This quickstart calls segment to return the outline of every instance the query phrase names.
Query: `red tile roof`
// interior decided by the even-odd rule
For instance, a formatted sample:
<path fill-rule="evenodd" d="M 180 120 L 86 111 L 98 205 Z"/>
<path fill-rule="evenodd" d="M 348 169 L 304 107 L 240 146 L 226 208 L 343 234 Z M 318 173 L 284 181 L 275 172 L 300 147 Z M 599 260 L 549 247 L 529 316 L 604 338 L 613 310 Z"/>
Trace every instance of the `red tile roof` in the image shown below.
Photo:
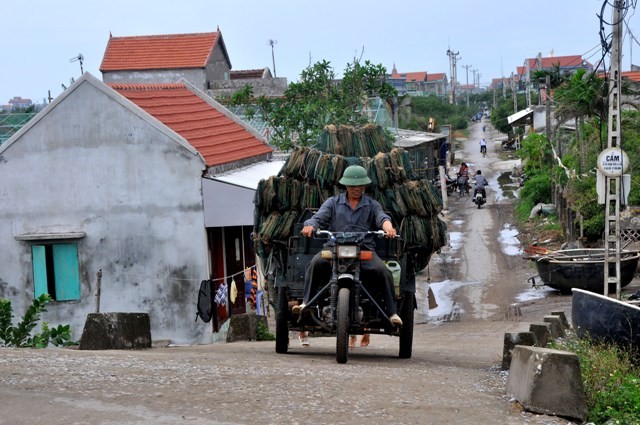
<path fill-rule="evenodd" d="M 622 71 L 620 74 L 621 78 L 636 83 L 640 82 L 640 71 Z M 599 78 L 604 79 L 605 77 L 609 77 L 609 75 L 604 75 L 606 74 L 602 72 L 598 72 L 597 75 Z"/>
<path fill-rule="evenodd" d="M 429 73 L 431 74 L 427 74 L 427 81 L 442 81 L 446 79 L 446 74 L 444 73 Z"/>
<path fill-rule="evenodd" d="M 427 73 L 425 72 L 408 72 L 407 74 L 406 72 L 406 77 L 405 81 L 408 82 L 422 82 L 427 81 Z"/>
<path fill-rule="evenodd" d="M 622 79 L 626 79 L 633 82 L 640 82 L 640 71 L 625 71 L 621 72 L 621 77 Z"/>
<path fill-rule="evenodd" d="M 139 36 L 117 37 L 110 36 L 100 68 L 101 72 L 129 70 L 171 69 L 182 68 L 204 68 L 217 43 L 221 42 L 222 35 L 218 29 L 218 32 L 186 34 Z M 226 56 L 226 50 L 222 44 L 223 50 Z"/>
<path fill-rule="evenodd" d="M 178 83 L 150 84 L 126 84 L 110 83 L 109 86 L 186 139 L 205 159 L 207 166 L 215 166 L 270 153 L 273 150 L 246 128 L 230 117 L 234 116 L 222 107 L 216 108 L 190 90 L 183 84 Z"/>
<path fill-rule="evenodd" d="M 557 65 L 561 67 L 577 67 L 581 66 L 583 60 L 581 55 L 572 55 L 570 56 L 544 57 L 541 58 L 541 67 L 544 69 L 552 68 Z M 525 60 L 528 61 L 529 69 L 534 70 L 537 66 L 537 58 L 529 58 Z"/>

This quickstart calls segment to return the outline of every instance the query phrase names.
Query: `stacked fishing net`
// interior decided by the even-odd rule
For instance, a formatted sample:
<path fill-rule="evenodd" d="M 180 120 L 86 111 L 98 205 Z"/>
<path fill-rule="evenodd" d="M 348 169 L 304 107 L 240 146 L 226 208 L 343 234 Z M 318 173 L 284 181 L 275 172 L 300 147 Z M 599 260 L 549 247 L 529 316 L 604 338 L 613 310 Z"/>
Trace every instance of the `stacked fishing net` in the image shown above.
<path fill-rule="evenodd" d="M 258 253 L 263 256 L 275 246 L 286 247 L 286 242 L 292 232 L 294 224 L 300 220 L 306 211 L 319 208 L 323 202 L 343 189 L 338 183 L 345 168 L 351 165 L 360 165 L 366 169 L 372 182 L 367 189 L 370 196 L 378 201 L 394 220 L 400 235 L 406 242 L 407 246 L 419 252 L 418 269 L 425 268 L 431 255 L 446 243 L 446 225 L 437 217 L 442 207 L 442 200 L 436 188 L 426 179 L 417 179 L 413 172 L 407 153 L 402 148 L 395 148 L 379 126 L 368 125 L 358 128 L 347 126 L 327 126 L 321 136 L 316 148 L 295 148 L 277 175 L 260 181 L 255 196 L 254 234 L 257 240 Z"/>

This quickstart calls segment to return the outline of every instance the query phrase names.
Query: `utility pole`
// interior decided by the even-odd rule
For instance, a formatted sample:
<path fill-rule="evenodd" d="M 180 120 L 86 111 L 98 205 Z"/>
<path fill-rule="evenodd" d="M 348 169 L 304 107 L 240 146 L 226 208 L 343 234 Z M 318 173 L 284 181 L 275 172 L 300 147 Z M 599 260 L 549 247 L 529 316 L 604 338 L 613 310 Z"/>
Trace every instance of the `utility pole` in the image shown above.
<path fill-rule="evenodd" d="M 550 75 L 546 75 L 545 86 L 545 102 L 546 124 L 546 134 L 547 138 L 551 143 L 551 109 L 550 86 L 551 82 L 550 79 Z"/>
<path fill-rule="evenodd" d="M 526 97 L 526 106 L 527 108 L 531 106 L 531 84 L 530 86 L 531 81 L 529 64 L 529 60 L 527 59 L 525 60 L 526 66 L 525 71 L 525 75 L 527 79 L 525 83 Z"/>
<path fill-rule="evenodd" d="M 517 105 L 517 94 L 515 84 L 514 75 L 512 71 L 511 75 L 510 82 L 512 93 L 514 109 L 514 112 L 515 114 L 518 110 Z"/>
<path fill-rule="evenodd" d="M 271 47 L 272 53 L 272 62 L 273 66 L 274 78 L 278 77 L 277 76 L 276 71 L 275 57 L 274 52 L 274 45 L 277 44 L 277 40 L 271 39 L 270 38 L 268 42 Z"/>
<path fill-rule="evenodd" d="M 476 83 L 476 74 L 478 71 L 478 69 L 474 69 L 470 71 L 473 73 L 473 80 L 474 88 L 479 88 L 478 84 L 477 86 Z"/>
<path fill-rule="evenodd" d="M 620 266 L 620 189 L 621 175 L 611 176 L 606 172 L 605 177 L 605 241 L 604 264 L 604 295 L 608 297 L 609 286 L 615 284 L 616 288 L 616 297 L 619 301 L 621 297 Z M 621 59 L 622 27 L 621 12 L 625 6 L 625 0 L 614 0 L 611 54 L 611 66 L 609 80 L 609 105 L 608 128 L 608 148 L 621 148 L 620 88 L 621 84 L 620 65 Z M 610 277 L 609 264 L 612 260 L 615 261 L 614 275 Z"/>
<path fill-rule="evenodd" d="M 449 57 L 450 63 L 451 83 L 451 87 L 449 97 L 450 104 L 456 104 L 456 96 L 457 72 L 457 60 L 460 59 L 459 52 L 454 52 L 449 49 L 448 48 L 447 53 Z"/>
<path fill-rule="evenodd" d="M 463 69 L 464 67 L 466 71 L 466 101 L 467 109 L 469 106 L 469 83 L 468 76 L 469 68 L 473 65 L 462 65 Z"/>

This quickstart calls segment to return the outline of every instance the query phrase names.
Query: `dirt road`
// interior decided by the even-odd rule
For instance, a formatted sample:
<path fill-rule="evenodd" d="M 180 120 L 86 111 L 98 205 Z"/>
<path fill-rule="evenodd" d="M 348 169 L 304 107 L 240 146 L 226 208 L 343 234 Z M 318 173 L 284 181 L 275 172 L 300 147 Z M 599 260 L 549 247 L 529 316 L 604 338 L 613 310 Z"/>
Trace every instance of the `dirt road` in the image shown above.
<path fill-rule="evenodd" d="M 310 348 L 301 348 L 294 339 L 288 355 L 276 355 L 273 342 L 240 342 L 202 346 L 157 348 L 141 351 L 104 351 L 0 349 L 0 424 L 284 424 L 567 424 L 565 419 L 523 412 L 505 396 L 507 374 L 499 370 L 505 332 L 528 330 L 528 324 L 555 310 L 564 310 L 570 317 L 570 297 L 529 293 L 526 278 L 535 273 L 521 256 L 509 249 L 509 225 L 513 224 L 510 201 L 502 197 L 495 181 L 498 174 L 511 165 L 499 161 L 490 141 L 488 158 L 477 157 L 481 125 L 476 125 L 462 155 L 473 170 L 480 168 L 490 178 L 489 202 L 478 211 L 468 198 L 451 199 L 447 215 L 452 246 L 433 257 L 430 267 L 419 275 L 418 304 L 412 359 L 398 359 L 398 339 L 374 334 L 370 347 L 351 349 L 347 365 L 335 363 L 335 338 L 312 338 Z M 428 312 L 425 295 L 428 281 L 437 292 L 439 308 Z M 521 315 L 514 314 L 513 304 L 517 302 Z"/>

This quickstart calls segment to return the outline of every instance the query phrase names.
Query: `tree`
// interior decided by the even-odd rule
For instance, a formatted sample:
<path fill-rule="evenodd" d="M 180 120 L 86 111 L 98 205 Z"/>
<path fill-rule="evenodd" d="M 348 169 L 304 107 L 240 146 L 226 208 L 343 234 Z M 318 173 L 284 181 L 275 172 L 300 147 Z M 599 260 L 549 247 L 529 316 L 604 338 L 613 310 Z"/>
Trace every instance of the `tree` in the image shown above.
<path fill-rule="evenodd" d="M 363 124 L 368 121 L 362 111 L 369 97 L 377 96 L 390 103 L 398 93 L 386 80 L 386 69 L 381 65 L 374 65 L 368 61 L 363 64 L 356 60 L 352 64 L 348 64 L 341 80 L 336 80 L 334 71 L 329 61 L 323 60 L 303 70 L 298 82 L 291 83 L 286 90 L 283 97 L 277 98 L 262 96 L 256 100 L 261 115 L 273 131 L 271 143 L 283 150 L 287 150 L 295 145 L 306 146 L 314 144 L 322 131 L 327 124 L 339 124 L 354 125 Z"/>

